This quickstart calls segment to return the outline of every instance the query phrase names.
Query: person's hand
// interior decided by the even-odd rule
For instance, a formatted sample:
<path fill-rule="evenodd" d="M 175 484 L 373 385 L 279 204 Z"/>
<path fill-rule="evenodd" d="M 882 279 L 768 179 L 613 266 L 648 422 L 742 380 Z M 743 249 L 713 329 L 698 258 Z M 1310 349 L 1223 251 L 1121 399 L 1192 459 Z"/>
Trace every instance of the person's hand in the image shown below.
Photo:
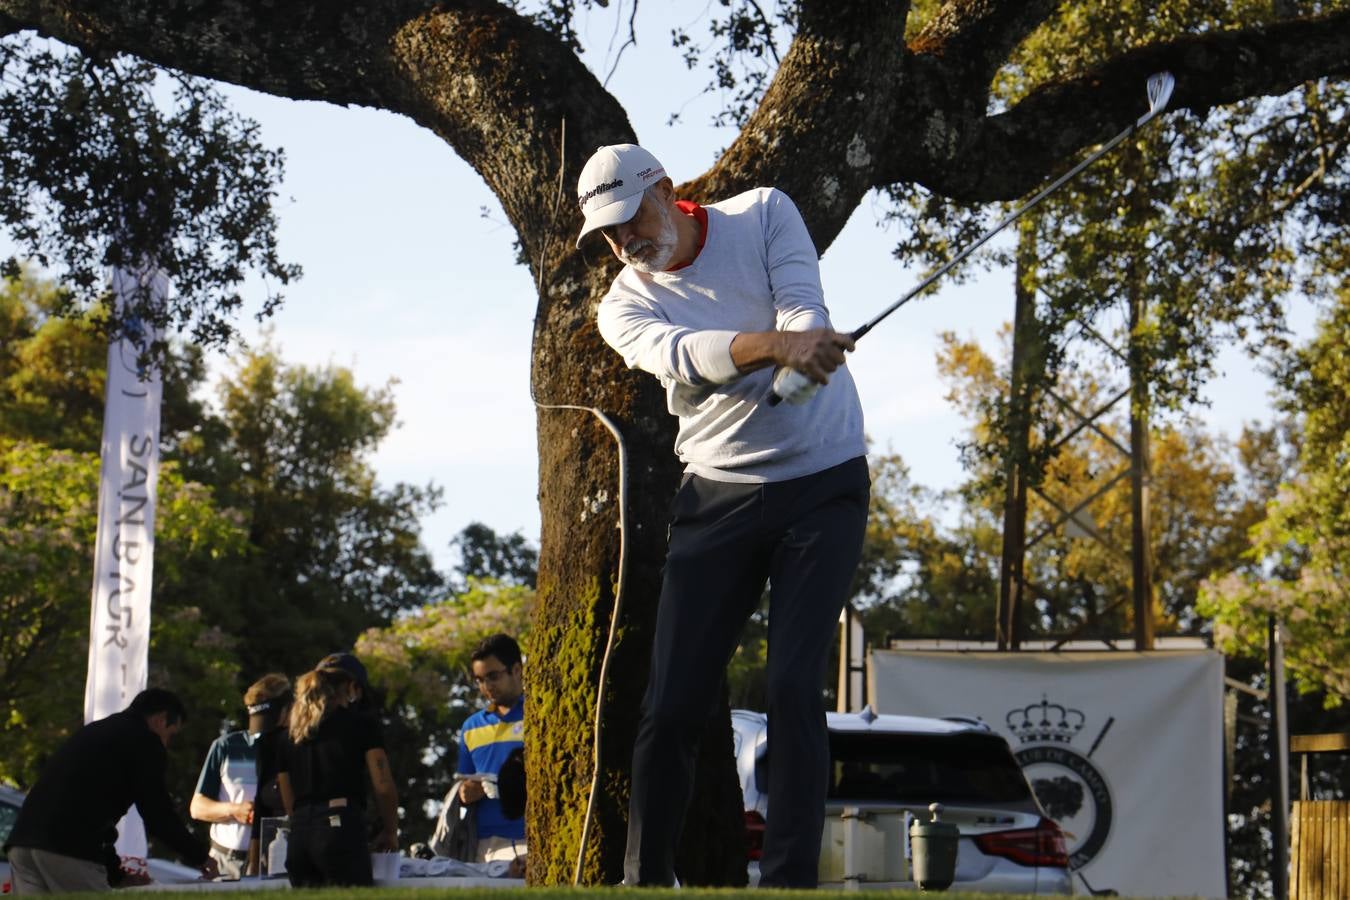
<path fill-rule="evenodd" d="M 796 370 L 816 382 L 822 384 L 827 383 L 829 375 L 845 362 L 845 352 L 854 350 L 854 341 L 850 335 L 824 328 L 800 332 L 788 331 L 779 332 L 780 343 L 777 362 L 781 365 Z"/>
<path fill-rule="evenodd" d="M 470 779 L 462 782 L 460 788 L 460 799 L 462 803 L 469 804 L 476 802 L 484 798 L 486 794 L 481 781 L 474 779 Z"/>
<path fill-rule="evenodd" d="M 246 825 L 251 824 L 253 815 L 253 804 L 250 800 L 239 803 L 231 804 L 231 811 L 230 816 L 237 823 Z"/>
<path fill-rule="evenodd" d="M 154 881 L 146 870 L 121 867 L 121 873 L 115 886 L 119 888 L 136 887 L 150 884 Z"/>
<path fill-rule="evenodd" d="M 208 856 L 205 862 L 200 868 L 201 878 L 204 880 L 212 880 L 219 876 L 219 869 L 217 861 L 212 857 Z"/>
<path fill-rule="evenodd" d="M 386 827 L 379 833 L 375 839 L 373 849 L 378 852 L 397 852 L 399 848 L 398 843 L 398 833 L 396 828 L 390 828 Z"/>

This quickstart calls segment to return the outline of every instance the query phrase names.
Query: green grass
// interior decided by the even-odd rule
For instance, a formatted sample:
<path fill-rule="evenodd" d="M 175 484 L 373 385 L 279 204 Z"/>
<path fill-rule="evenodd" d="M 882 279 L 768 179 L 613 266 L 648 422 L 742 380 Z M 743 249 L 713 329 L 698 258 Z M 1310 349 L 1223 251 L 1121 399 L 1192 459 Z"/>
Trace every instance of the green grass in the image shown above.
<path fill-rule="evenodd" d="M 349 898 L 370 898 L 372 890 L 378 892 L 379 900 L 428 900 L 433 894 L 443 900 L 580 900 L 588 895 L 607 897 L 618 895 L 654 900 L 788 900 L 843 900 L 863 900 L 882 897 L 903 900 L 950 898 L 954 900 L 1037 900 L 1030 895 L 974 893 L 864 890 L 860 891 L 824 890 L 777 891 L 741 889 L 641 889 L 614 887 L 596 888 L 545 887 L 527 888 L 471 888 L 423 889 L 401 888 L 289 890 L 280 895 L 275 890 L 223 892 L 226 897 L 270 897 L 276 900 L 281 897 L 295 895 L 323 900 L 345 900 Z M 153 898 L 183 898 L 187 900 L 202 900 L 204 891 L 154 891 Z M 1180 897 L 1161 900 L 1186 900 Z"/>

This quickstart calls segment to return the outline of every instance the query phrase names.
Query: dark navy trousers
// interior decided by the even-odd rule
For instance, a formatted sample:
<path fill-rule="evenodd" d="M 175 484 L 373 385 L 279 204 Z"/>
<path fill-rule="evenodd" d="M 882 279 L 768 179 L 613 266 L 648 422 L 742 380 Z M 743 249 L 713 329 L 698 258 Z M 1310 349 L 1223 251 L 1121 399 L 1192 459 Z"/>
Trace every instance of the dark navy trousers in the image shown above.
<path fill-rule="evenodd" d="M 761 866 L 762 886 L 816 887 L 829 764 L 823 690 L 828 651 L 860 556 L 868 509 L 870 482 L 865 458 L 859 457 L 821 472 L 788 481 L 750 484 L 719 482 L 687 474 L 672 504 L 669 540 L 650 671 L 634 753 L 625 868 L 626 884 L 669 885 L 674 881 L 674 855 L 690 797 L 698 741 L 717 700 L 725 670 L 768 580 L 770 590 L 767 674 L 769 747 L 774 761 L 769 769 L 768 813 Z"/>

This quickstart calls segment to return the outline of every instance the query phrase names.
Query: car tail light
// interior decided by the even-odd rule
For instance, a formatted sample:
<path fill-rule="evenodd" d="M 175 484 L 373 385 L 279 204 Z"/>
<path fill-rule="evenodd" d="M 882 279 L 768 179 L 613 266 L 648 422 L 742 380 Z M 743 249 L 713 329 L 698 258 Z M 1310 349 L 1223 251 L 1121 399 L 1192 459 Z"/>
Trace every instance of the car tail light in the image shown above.
<path fill-rule="evenodd" d="M 765 818 L 758 811 L 748 810 L 744 814 L 747 854 L 747 860 L 761 860 L 765 826 Z"/>
<path fill-rule="evenodd" d="M 978 848 L 987 855 L 1002 857 L 1023 865 L 1068 868 L 1068 858 L 1063 833 L 1055 821 L 1042 817 L 1034 828 L 993 832 L 975 836 L 974 841 Z"/>

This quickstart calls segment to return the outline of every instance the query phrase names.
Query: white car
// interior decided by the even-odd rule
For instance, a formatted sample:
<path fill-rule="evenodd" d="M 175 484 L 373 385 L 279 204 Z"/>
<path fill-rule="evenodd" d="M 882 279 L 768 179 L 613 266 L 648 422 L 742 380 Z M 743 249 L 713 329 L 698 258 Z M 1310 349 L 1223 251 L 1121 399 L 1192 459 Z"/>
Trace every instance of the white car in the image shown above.
<path fill-rule="evenodd" d="M 943 805 L 942 819 L 960 827 L 956 873 L 950 890 L 1071 896 L 1073 887 L 1063 833 L 1043 811 L 1004 739 L 977 719 L 943 719 L 874 714 L 868 707 L 859 713 L 827 713 L 831 765 L 821 863 L 821 884 L 833 884 L 854 875 L 849 886 L 914 889 L 902 857 L 908 857 L 907 826 L 913 816 L 929 821 L 929 803 Z M 771 760 L 765 713 L 732 710 L 737 765 L 744 797 L 751 883 L 756 885 L 764 825 L 771 813 L 763 790 Z M 857 809 L 862 826 L 853 825 L 855 872 L 843 873 L 840 850 L 848 824 L 842 817 L 846 809 Z"/>
<path fill-rule="evenodd" d="M 167 859 L 151 858 L 147 860 L 147 871 L 155 883 L 170 884 L 193 882 L 200 878 L 200 872 L 196 869 Z M 0 847 L 7 841 L 25 797 L 22 792 L 0 784 Z M 2 849 L 0 849 L 0 894 L 8 895 L 13 893 L 10 864 Z"/>

